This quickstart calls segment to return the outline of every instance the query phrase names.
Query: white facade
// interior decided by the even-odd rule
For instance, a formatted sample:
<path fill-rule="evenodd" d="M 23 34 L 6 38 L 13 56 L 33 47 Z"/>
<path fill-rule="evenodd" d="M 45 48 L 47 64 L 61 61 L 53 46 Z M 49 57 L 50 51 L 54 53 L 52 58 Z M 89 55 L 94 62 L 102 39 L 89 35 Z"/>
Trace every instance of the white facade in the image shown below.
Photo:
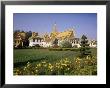
<path fill-rule="evenodd" d="M 42 42 L 44 48 L 45 47 L 51 47 L 52 46 L 51 42 Z"/>
<path fill-rule="evenodd" d="M 89 46 L 93 48 L 96 48 L 97 46 L 96 42 L 95 44 L 96 41 L 92 41 L 88 44 L 91 44 Z"/>
<path fill-rule="evenodd" d="M 69 41 L 72 43 L 72 47 L 77 47 L 77 48 L 81 47 L 80 44 L 80 39 L 79 38 L 75 38 Z"/>
<path fill-rule="evenodd" d="M 29 42 L 29 46 L 32 46 L 30 47 L 37 45 L 38 44 L 43 47 L 51 47 L 52 46 L 51 42 L 44 42 L 42 38 L 42 40 L 38 39 L 32 40 L 34 39 L 30 39 Z"/>
<path fill-rule="evenodd" d="M 80 44 L 76 44 L 72 43 L 72 47 L 77 46 L 79 49 L 81 47 Z"/>
<path fill-rule="evenodd" d="M 44 40 L 38 39 L 30 39 L 29 42 L 29 46 L 31 46 L 31 47 L 36 45 L 39 44 L 41 46 L 43 46 L 42 41 Z"/>
<path fill-rule="evenodd" d="M 39 44 L 41 46 L 46 48 L 47 47 L 52 47 L 52 43 L 50 42 L 46 42 L 42 39 L 30 39 L 29 42 L 29 46 L 32 46 L 30 47 L 37 45 L 35 44 Z M 80 41 L 77 37 L 76 39 L 69 40 L 69 41 L 72 45 L 72 47 L 75 47 L 80 48 L 81 46 L 80 45 Z M 89 46 L 93 48 L 97 47 L 97 44 L 95 42 L 97 41 L 89 41 Z M 59 44 L 63 41 L 58 40 L 58 47 L 59 45 Z"/>
<path fill-rule="evenodd" d="M 90 47 L 92 48 L 96 48 L 97 46 L 97 41 L 95 40 L 89 40 L 88 42 Z"/>

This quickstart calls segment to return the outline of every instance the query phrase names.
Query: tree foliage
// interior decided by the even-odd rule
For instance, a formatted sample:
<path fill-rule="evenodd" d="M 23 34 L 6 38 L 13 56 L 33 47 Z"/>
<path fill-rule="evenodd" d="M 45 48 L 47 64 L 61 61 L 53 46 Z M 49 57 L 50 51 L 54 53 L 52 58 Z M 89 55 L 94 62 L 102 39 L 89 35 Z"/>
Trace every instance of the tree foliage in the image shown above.
<path fill-rule="evenodd" d="M 91 55 L 90 46 L 89 46 L 87 37 L 84 35 L 81 37 L 81 41 L 80 46 L 81 46 L 80 51 L 81 57 L 84 57 L 88 55 Z"/>
<path fill-rule="evenodd" d="M 68 41 L 63 41 L 60 43 L 60 47 L 63 48 L 71 48 L 72 46 L 72 44 Z"/>
<path fill-rule="evenodd" d="M 18 33 L 25 33 L 25 36 L 20 36 L 22 37 L 23 47 L 22 44 L 19 44 L 18 48 L 21 47 L 19 48 L 24 47 L 30 46 L 29 45 L 29 39 L 28 41 L 29 37 L 33 36 L 32 35 L 32 32 L 30 31 L 26 32 L 22 30 L 15 30 L 14 33 L 14 39 L 15 39 L 17 35 L 18 37 Z"/>
<path fill-rule="evenodd" d="M 58 39 L 56 37 L 53 42 L 54 45 L 57 45 L 58 43 Z"/>
<path fill-rule="evenodd" d="M 58 39 L 56 37 L 52 42 L 53 48 L 58 48 Z"/>

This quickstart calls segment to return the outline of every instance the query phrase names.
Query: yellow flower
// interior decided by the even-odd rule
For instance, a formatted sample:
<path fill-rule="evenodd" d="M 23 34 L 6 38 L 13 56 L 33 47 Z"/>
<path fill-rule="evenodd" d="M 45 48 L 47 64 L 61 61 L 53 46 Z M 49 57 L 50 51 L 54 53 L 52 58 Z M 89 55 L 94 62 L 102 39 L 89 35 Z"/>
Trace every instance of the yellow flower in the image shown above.
<path fill-rule="evenodd" d="M 67 64 L 62 64 L 63 66 L 67 66 Z"/>
<path fill-rule="evenodd" d="M 43 66 L 46 67 L 48 65 L 46 64 Z"/>
<path fill-rule="evenodd" d="M 49 63 L 49 66 L 51 66 L 51 63 Z"/>
<path fill-rule="evenodd" d="M 68 58 L 64 59 L 67 60 L 68 60 Z"/>
<path fill-rule="evenodd" d="M 62 69 L 63 69 L 62 65 L 61 68 Z"/>
<path fill-rule="evenodd" d="M 41 63 L 45 64 L 47 62 L 44 61 Z"/>
<path fill-rule="evenodd" d="M 51 69 L 53 68 L 53 67 L 52 65 L 47 68 Z"/>
<path fill-rule="evenodd" d="M 16 71 L 19 72 L 18 68 Z"/>
<path fill-rule="evenodd" d="M 70 70 L 70 68 L 67 68 L 67 70 Z"/>
<path fill-rule="evenodd" d="M 80 60 L 78 63 L 80 64 Z"/>
<path fill-rule="evenodd" d="M 59 65 L 61 63 L 56 63 L 56 65 Z"/>
<path fill-rule="evenodd" d="M 51 71 L 53 71 L 52 68 Z"/>
<path fill-rule="evenodd" d="M 30 64 L 30 62 L 26 63 L 29 64 Z"/>
<path fill-rule="evenodd" d="M 15 74 L 16 75 L 18 75 L 17 71 Z"/>
<path fill-rule="evenodd" d="M 79 62 L 77 60 L 74 62 Z"/>
<path fill-rule="evenodd" d="M 24 70 L 26 70 L 26 67 L 24 67 Z"/>
<path fill-rule="evenodd" d="M 38 70 L 35 71 L 38 72 Z"/>
<path fill-rule="evenodd" d="M 40 63 L 36 66 L 40 67 L 42 65 Z"/>
<path fill-rule="evenodd" d="M 86 65 L 88 62 L 89 61 L 85 61 Z"/>

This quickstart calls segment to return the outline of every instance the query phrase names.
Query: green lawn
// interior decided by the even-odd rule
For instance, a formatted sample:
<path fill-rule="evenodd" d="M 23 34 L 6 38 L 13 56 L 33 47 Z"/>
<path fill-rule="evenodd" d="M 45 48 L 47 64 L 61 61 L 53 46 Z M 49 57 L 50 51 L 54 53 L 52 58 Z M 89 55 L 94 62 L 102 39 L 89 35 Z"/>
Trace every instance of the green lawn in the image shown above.
<path fill-rule="evenodd" d="M 49 61 L 47 62 L 52 62 L 56 61 L 60 59 L 67 58 L 72 59 L 80 54 L 78 53 L 80 52 L 70 51 L 50 51 L 47 49 L 14 49 L 14 65 L 15 69 L 17 67 L 22 67 L 23 66 L 28 62 L 34 63 L 43 61 L 44 60 Z M 97 55 L 96 49 L 92 49 L 91 52 L 92 50 L 92 55 L 93 53 L 96 57 L 96 53 Z"/>
<path fill-rule="evenodd" d="M 90 57 L 86 58 L 88 57 L 82 58 L 78 57 L 80 53 L 79 51 L 50 51 L 47 49 L 14 49 L 14 71 L 13 69 L 14 75 L 97 75 L 97 49 L 95 48 L 90 50 L 92 51 L 92 56 L 94 57 Z"/>

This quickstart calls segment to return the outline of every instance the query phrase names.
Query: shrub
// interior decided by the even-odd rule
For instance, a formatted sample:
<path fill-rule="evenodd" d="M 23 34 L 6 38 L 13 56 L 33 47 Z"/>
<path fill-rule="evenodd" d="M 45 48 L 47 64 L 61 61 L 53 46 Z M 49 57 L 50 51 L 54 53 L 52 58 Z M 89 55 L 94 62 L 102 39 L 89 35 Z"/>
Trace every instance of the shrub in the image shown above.
<path fill-rule="evenodd" d="M 72 49 L 71 48 L 62 48 L 63 51 L 67 51 Z"/>
<path fill-rule="evenodd" d="M 73 48 L 78 48 L 78 46 L 76 45 L 74 45 Z"/>
<path fill-rule="evenodd" d="M 79 51 L 81 49 L 77 48 L 72 48 L 69 50 L 74 51 Z"/>
<path fill-rule="evenodd" d="M 59 46 L 57 45 L 53 45 L 52 48 L 59 48 Z"/>
<path fill-rule="evenodd" d="M 49 48 L 50 51 L 62 51 L 62 48 Z"/>
<path fill-rule="evenodd" d="M 36 43 L 35 48 L 38 48 L 38 50 L 40 46 L 41 45 L 37 44 Z"/>
<path fill-rule="evenodd" d="M 62 48 L 71 48 L 72 46 L 72 44 L 68 41 L 64 41 L 60 42 L 59 46 Z"/>
<path fill-rule="evenodd" d="M 50 51 L 79 51 L 81 49 L 77 48 L 49 48 Z"/>

